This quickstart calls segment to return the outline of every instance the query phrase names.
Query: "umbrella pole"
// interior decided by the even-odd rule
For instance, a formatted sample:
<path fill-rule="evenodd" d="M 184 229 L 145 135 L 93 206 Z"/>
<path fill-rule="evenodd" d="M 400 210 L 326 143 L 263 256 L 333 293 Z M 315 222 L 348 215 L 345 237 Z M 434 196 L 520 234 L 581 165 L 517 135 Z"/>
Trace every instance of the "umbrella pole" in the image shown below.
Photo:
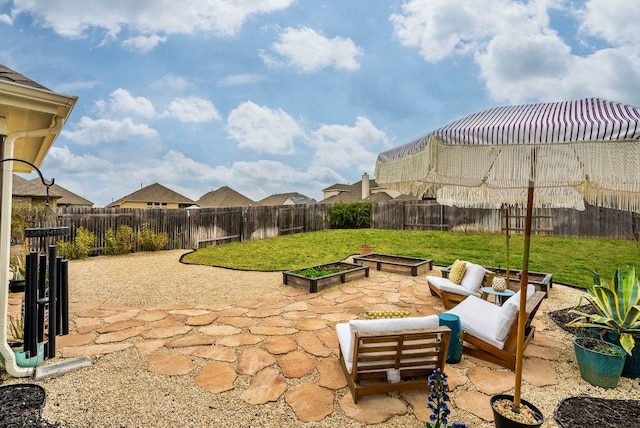
<path fill-rule="evenodd" d="M 520 305 L 518 319 L 517 339 L 516 362 L 515 371 L 516 369 L 514 400 L 514 408 L 520 409 L 520 401 L 522 377 L 522 371 L 524 347 L 525 324 L 527 319 L 526 310 L 526 299 L 528 280 L 528 268 L 531 230 L 533 203 L 534 186 L 533 181 L 529 181 L 525 226 L 524 243 L 522 272 L 520 282 Z"/>
<path fill-rule="evenodd" d="M 505 222 L 506 244 L 506 270 L 505 274 L 507 287 L 509 287 L 510 283 L 510 247 L 509 214 L 509 209 L 507 205 L 505 208 Z"/>

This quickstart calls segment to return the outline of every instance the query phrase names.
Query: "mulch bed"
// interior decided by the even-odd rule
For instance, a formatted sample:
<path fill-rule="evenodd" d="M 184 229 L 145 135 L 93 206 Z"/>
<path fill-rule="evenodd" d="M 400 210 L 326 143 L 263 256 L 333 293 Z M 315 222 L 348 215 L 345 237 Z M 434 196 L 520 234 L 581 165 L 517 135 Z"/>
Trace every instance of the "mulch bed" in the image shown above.
<path fill-rule="evenodd" d="M 570 397 L 561 402 L 555 412 L 554 417 L 560 428 L 583 428 L 588 427 L 611 428 L 633 428 L 637 427 L 640 420 L 640 401 L 636 400 L 621 400 L 605 399 L 589 397 Z"/>
<path fill-rule="evenodd" d="M 568 327 L 564 324 L 566 324 L 577 318 L 577 315 L 568 312 L 575 307 L 571 307 L 547 313 L 548 315 L 559 327 L 568 332 L 575 335 L 579 328 Z M 582 305 L 575 308 L 582 312 L 588 313 L 592 313 L 594 312 L 591 305 Z"/>
<path fill-rule="evenodd" d="M 52 424 L 48 422 L 41 417 L 41 412 L 45 402 L 46 393 L 44 389 L 38 385 L 30 384 L 10 384 L 12 385 L 0 386 L 0 428 L 26 427 L 47 428 L 57 428 L 62 427 L 58 424 Z"/>
<path fill-rule="evenodd" d="M 581 428 L 588 427 L 611 428 L 634 428 L 639 426 L 640 414 L 640 400 L 620 400 L 589 397 L 569 397 L 560 402 L 554 413 L 554 418 L 560 428 Z M 557 311 L 549 312 L 548 315 L 558 326 L 572 334 L 576 333 L 578 329 L 564 326 L 577 316 L 568 312 L 574 308 L 567 308 Z M 587 313 L 591 311 L 590 305 L 583 305 L 577 309 Z"/>

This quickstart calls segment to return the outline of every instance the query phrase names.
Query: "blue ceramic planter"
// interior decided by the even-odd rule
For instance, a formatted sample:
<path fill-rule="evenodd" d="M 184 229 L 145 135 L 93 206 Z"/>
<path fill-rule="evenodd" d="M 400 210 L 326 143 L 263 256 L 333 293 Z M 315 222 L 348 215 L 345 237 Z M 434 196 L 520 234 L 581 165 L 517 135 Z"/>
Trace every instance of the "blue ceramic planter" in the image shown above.
<path fill-rule="evenodd" d="M 626 358 L 626 354 L 622 348 L 616 345 L 597 339 L 582 337 L 576 337 L 573 342 L 577 361 L 581 376 L 586 381 L 595 386 L 599 386 L 605 388 L 614 388 L 617 386 L 622 373 Z M 613 347 L 619 351 L 615 354 L 605 353 L 592 349 L 597 345 L 604 347 Z"/>

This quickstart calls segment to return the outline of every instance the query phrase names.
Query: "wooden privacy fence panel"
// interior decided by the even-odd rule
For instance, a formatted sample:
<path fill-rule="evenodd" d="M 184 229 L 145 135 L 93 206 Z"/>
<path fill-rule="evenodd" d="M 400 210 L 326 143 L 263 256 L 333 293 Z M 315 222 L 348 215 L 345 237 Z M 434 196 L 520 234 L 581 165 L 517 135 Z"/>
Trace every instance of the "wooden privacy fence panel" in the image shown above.
<path fill-rule="evenodd" d="M 168 237 L 167 249 L 194 248 L 225 243 L 269 238 L 294 233 L 308 232 L 329 229 L 329 214 L 332 204 L 307 204 L 291 206 L 256 206 L 241 208 L 169 209 L 66 208 L 58 208 L 55 224 L 51 220 L 35 219 L 33 227 L 50 226 L 67 226 L 71 232 L 64 240 L 74 240 L 78 227 L 84 227 L 96 234 L 97 240 L 96 246 L 99 251 L 104 247 L 104 236 L 108 229 L 116 230 L 120 224 L 130 225 L 134 233 L 139 233 L 146 224 L 157 233 L 166 233 Z M 466 209 L 442 206 L 432 201 L 390 201 L 372 203 L 371 227 L 378 229 L 407 230 L 445 230 L 463 232 L 501 233 L 505 228 L 504 210 Z M 533 232 L 560 236 L 609 238 L 618 239 L 640 239 L 640 215 L 623 211 L 588 206 L 585 211 L 565 209 L 534 209 Z M 524 209 L 509 208 L 510 230 L 518 234 L 524 227 Z"/>

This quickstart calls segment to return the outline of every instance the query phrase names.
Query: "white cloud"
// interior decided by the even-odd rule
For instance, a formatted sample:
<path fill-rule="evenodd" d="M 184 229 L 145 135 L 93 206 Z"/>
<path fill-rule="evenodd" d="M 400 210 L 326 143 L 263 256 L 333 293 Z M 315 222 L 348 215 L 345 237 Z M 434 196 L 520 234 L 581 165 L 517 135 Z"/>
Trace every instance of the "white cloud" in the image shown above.
<path fill-rule="evenodd" d="M 188 89 L 192 86 L 189 80 L 183 77 L 173 75 L 169 74 L 164 76 L 160 79 L 152 83 L 150 87 L 155 90 L 160 90 L 164 92 L 171 91 L 182 92 Z"/>
<path fill-rule="evenodd" d="M 0 14 L 0 23 L 11 25 L 13 24 L 13 18 L 10 16 L 6 14 Z"/>
<path fill-rule="evenodd" d="M 60 84 L 55 87 L 55 91 L 62 93 L 72 93 L 78 91 L 94 88 L 100 84 L 101 82 L 97 80 L 89 80 L 87 81 L 76 81 L 65 83 Z"/>
<path fill-rule="evenodd" d="M 174 118 L 184 123 L 199 123 L 222 119 L 220 115 L 211 101 L 196 97 L 184 97 L 171 100 L 162 113 L 158 113 L 150 100 L 144 97 L 138 97 L 133 95 L 125 89 L 119 88 L 110 94 L 110 98 L 108 102 L 104 100 L 98 100 L 95 104 L 101 115 L 111 118 L 116 117 L 123 117 L 131 115 L 148 119 L 159 119 L 169 117 Z M 180 81 L 175 81 L 177 85 Z"/>
<path fill-rule="evenodd" d="M 80 155 L 76 155 L 71 152 L 67 146 L 60 146 L 62 147 L 53 146 L 47 155 L 46 164 L 48 170 L 64 172 L 64 174 L 82 175 L 86 174 L 93 175 L 111 171 L 113 164 L 105 160 L 90 154 Z"/>
<path fill-rule="evenodd" d="M 135 97 L 127 90 L 120 88 L 110 94 L 110 102 L 108 106 L 109 112 L 117 116 L 123 116 L 131 114 L 147 118 L 152 118 L 157 116 L 153 103 L 148 99 L 144 97 Z"/>
<path fill-rule="evenodd" d="M 637 24 L 640 17 L 640 2 L 625 0 L 590 0 L 586 2 L 584 9 L 579 14 L 582 20 L 580 27 L 583 32 L 597 37 L 601 38 L 613 46 L 619 46 L 629 44 L 640 44 L 640 34 L 637 30 Z"/>
<path fill-rule="evenodd" d="M 45 2 L 34 0 L 14 0 L 13 17 L 23 13 L 33 13 L 42 24 L 53 29 L 58 34 L 68 37 L 82 37 L 87 33 L 96 29 L 103 29 L 110 38 L 115 38 L 125 29 L 148 38 L 160 34 L 193 34 L 205 32 L 220 36 L 234 36 L 251 15 L 264 14 L 288 8 L 294 0 L 248 0 L 233 2 L 226 0 L 198 0 L 164 1 L 160 3 L 156 0 L 113 0 L 106 2 L 102 0 L 49 0 Z"/>
<path fill-rule="evenodd" d="M 244 74 L 241 74 L 225 76 L 224 78 L 220 79 L 218 83 L 222 86 L 231 86 L 242 85 L 247 84 L 258 83 L 267 79 L 263 75 L 255 73 L 248 73 Z"/>
<path fill-rule="evenodd" d="M 338 169 L 344 169 L 356 166 L 362 171 L 372 171 L 376 162 L 377 154 L 381 148 L 388 145 L 389 139 L 383 131 L 377 129 L 367 117 L 358 117 L 353 127 L 342 125 L 322 125 L 315 131 L 310 139 L 310 145 L 316 149 L 313 161 L 314 165 L 323 166 Z"/>
<path fill-rule="evenodd" d="M 288 65 L 304 73 L 312 73 L 324 68 L 332 67 L 342 70 L 355 70 L 360 68 L 356 58 L 362 54 L 361 49 L 349 38 L 336 37 L 329 39 L 310 28 L 304 27 L 296 29 L 288 27 L 278 36 L 278 41 L 271 45 L 271 50 L 278 56 L 274 56 L 271 52 L 261 52 L 261 56 L 267 65 Z"/>
<path fill-rule="evenodd" d="M 260 106 L 250 101 L 243 103 L 229 113 L 226 129 L 230 138 L 236 142 L 239 148 L 250 148 L 260 153 L 281 154 L 292 154 L 294 149 L 294 139 L 305 135 L 304 131 L 300 125 L 284 111 L 280 109 L 271 109 L 264 106 Z"/>
<path fill-rule="evenodd" d="M 73 130 L 63 130 L 61 135 L 79 144 L 89 146 L 96 145 L 102 142 L 124 141 L 129 139 L 138 137 L 147 138 L 154 138 L 159 136 L 158 132 L 144 124 L 135 124 L 131 118 L 125 118 L 121 120 L 98 119 L 96 120 L 83 116 L 78 123 L 72 126 Z"/>
<path fill-rule="evenodd" d="M 615 101 L 633 102 L 628 86 L 629 82 L 640 82 L 640 36 L 635 26 L 640 18 L 640 3 L 621 0 L 592 0 L 584 3 L 578 11 L 563 10 L 567 3 L 556 0 L 533 0 L 527 3 L 503 0 L 461 0 L 455 3 L 445 0 L 407 0 L 402 7 L 402 13 L 391 16 L 397 38 L 403 45 L 416 48 L 425 60 L 435 62 L 460 55 L 472 55 L 480 69 L 480 75 L 493 99 L 513 103 L 567 99 L 593 96 L 606 97 Z M 600 38 L 611 46 L 580 55 L 572 51 L 569 45 L 551 25 L 550 13 L 552 9 L 578 18 L 582 34 Z"/>
<path fill-rule="evenodd" d="M 153 50 L 157 46 L 162 43 L 166 43 L 168 37 L 162 37 L 157 35 L 153 35 L 145 36 L 141 35 L 124 40 L 122 43 L 123 46 L 133 51 L 136 51 L 144 53 Z"/>
<path fill-rule="evenodd" d="M 221 119 L 220 115 L 214 105 L 208 100 L 195 97 L 188 97 L 186 98 L 176 98 L 170 102 L 162 116 L 166 116 L 175 118 L 182 122 L 189 123 L 198 123 L 207 122 L 213 120 L 219 120 Z"/>

